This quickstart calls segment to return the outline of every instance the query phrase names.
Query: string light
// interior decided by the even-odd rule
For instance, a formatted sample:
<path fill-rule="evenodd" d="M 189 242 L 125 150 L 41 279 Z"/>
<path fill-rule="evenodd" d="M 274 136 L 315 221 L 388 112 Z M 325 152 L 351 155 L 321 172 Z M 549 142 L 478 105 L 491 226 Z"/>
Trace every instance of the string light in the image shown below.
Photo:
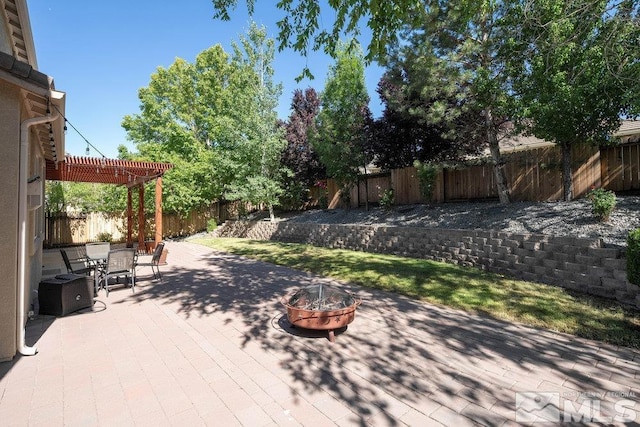
<path fill-rule="evenodd" d="M 73 128 L 80 137 L 87 143 L 86 153 L 88 156 L 90 152 L 89 147 L 93 148 L 96 152 L 102 156 L 102 158 L 106 158 L 106 157 L 103 153 L 87 140 L 87 139 L 62 113 L 55 104 L 51 104 L 58 112 L 63 118 L 65 122 L 66 123 Z M 65 132 L 66 130 L 66 124 L 65 126 Z"/>
<path fill-rule="evenodd" d="M 90 148 L 92 148 L 101 156 L 100 163 L 102 168 L 106 168 L 106 156 L 97 148 L 92 144 L 87 139 L 62 113 L 55 104 L 49 104 L 63 117 L 65 124 L 63 128 L 66 134 L 67 128 L 67 124 L 86 142 L 87 146 L 85 152 L 88 157 L 90 154 Z M 140 178 L 146 180 L 155 176 L 156 175 L 150 175 L 147 170 L 143 176 L 129 171 L 124 167 L 120 169 L 120 175 L 122 176 L 127 175 L 127 179 L 129 183 Z M 52 125 L 49 123 L 50 139 L 53 148 L 54 144 Z M 114 169 L 115 177 L 119 176 L 118 168 L 117 165 Z M 71 169 L 69 163 L 67 163 L 67 173 L 70 173 Z M 96 166 L 96 174 L 100 174 L 100 168 Z M 56 153 L 53 154 L 55 160 L 57 157 Z M 47 107 L 47 112 L 50 112 Z M 57 159 L 56 161 L 56 168 L 57 166 Z"/>

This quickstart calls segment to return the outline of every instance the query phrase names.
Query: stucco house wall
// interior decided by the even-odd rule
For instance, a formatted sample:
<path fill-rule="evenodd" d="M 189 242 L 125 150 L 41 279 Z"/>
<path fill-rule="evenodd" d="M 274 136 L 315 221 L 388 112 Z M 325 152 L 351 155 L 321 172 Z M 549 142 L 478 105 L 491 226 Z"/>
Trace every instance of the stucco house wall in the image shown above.
<path fill-rule="evenodd" d="M 0 297 L 0 361 L 10 360 L 19 352 L 23 354 L 34 354 L 36 350 L 26 346 L 24 339 L 24 326 L 37 298 L 35 291 L 42 277 L 42 242 L 44 234 L 44 207 L 42 203 L 27 203 L 27 194 L 43 194 L 47 160 L 55 160 L 58 153 L 64 153 L 64 110 L 65 94 L 55 90 L 53 79 L 38 71 L 26 0 L 2 0 L 0 4 L 0 183 L 2 187 L 0 194 Z M 31 198 L 42 202 L 42 197 Z"/>
<path fill-rule="evenodd" d="M 0 80 L 0 126 L 0 181 L 4 189 L 0 193 L 0 273 L 2 277 L 0 281 L 0 361 L 12 358 L 16 351 L 17 294 L 18 230 L 18 177 L 19 155 L 19 128 L 21 107 L 20 102 L 20 96 L 18 88 Z"/>

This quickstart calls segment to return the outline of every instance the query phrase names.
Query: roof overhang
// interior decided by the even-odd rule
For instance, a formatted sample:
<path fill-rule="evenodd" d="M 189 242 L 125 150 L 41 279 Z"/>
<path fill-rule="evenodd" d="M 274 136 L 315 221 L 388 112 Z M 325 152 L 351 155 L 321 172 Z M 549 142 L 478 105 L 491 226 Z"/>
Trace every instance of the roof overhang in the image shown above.
<path fill-rule="evenodd" d="M 68 156 L 56 165 L 53 161 L 46 161 L 46 179 L 50 180 L 125 185 L 129 187 L 141 184 L 161 176 L 174 166 L 168 163 L 137 161 L 114 159 Z"/>
<path fill-rule="evenodd" d="M 0 12 L 7 27 L 12 53 L 0 52 L 0 79 L 19 87 L 27 115 L 23 119 L 46 116 L 58 112 L 58 117 L 50 122 L 34 126 L 33 130 L 37 137 L 42 156 L 47 160 L 56 162 L 63 157 L 65 152 L 64 137 L 65 93 L 55 90 L 53 79 L 45 74 L 38 71 L 35 49 L 26 0 L 0 0 Z"/>
<path fill-rule="evenodd" d="M 19 88 L 28 118 L 41 117 L 58 113 L 57 117 L 50 122 L 33 126 L 43 158 L 56 163 L 64 156 L 65 148 L 64 143 L 65 109 L 66 93 L 55 90 L 52 78 L 36 70 L 30 65 L 17 59 L 6 53 L 0 51 L 0 79 Z"/>
<path fill-rule="evenodd" d="M 26 0 L 0 0 L 0 9 L 4 15 L 5 22 L 7 23 L 14 57 L 21 61 L 26 63 L 37 69 L 38 67 L 35 53 L 35 49 Z"/>
<path fill-rule="evenodd" d="M 613 136 L 619 138 L 623 143 L 636 142 L 640 141 L 640 120 L 624 120 L 621 125 L 618 131 L 613 134 Z"/>

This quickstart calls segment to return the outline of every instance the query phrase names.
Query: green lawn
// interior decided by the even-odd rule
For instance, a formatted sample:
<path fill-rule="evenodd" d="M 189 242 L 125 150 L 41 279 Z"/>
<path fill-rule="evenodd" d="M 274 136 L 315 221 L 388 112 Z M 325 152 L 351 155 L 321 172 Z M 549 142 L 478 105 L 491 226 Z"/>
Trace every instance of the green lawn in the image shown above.
<path fill-rule="evenodd" d="M 435 261 L 353 251 L 322 248 L 306 245 L 242 239 L 217 238 L 191 240 L 194 242 L 227 252 L 297 269 L 367 287 L 395 292 L 428 302 L 479 313 L 483 313 L 496 318 L 515 321 L 530 325 L 624 346 L 640 348 L 640 311 L 622 308 L 614 302 L 571 292 L 557 287 L 511 279 L 500 275 Z"/>

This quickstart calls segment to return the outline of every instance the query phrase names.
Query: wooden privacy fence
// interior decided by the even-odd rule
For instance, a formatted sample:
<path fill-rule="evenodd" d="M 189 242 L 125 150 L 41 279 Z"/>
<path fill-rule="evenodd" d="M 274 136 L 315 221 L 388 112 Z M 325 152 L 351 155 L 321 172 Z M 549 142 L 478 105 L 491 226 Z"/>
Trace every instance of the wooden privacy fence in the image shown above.
<path fill-rule="evenodd" d="M 613 191 L 619 191 L 636 190 L 640 189 L 640 144 L 636 143 L 604 148 L 600 152 L 600 160 L 602 172 L 602 186 Z"/>
<path fill-rule="evenodd" d="M 107 216 L 101 213 L 73 214 L 62 213 L 58 214 L 48 215 L 45 220 L 45 246 L 50 247 L 79 244 L 96 241 L 103 235 L 109 234 L 113 242 L 125 242 L 127 233 L 126 216 Z M 243 209 L 241 202 L 216 202 L 206 209 L 196 210 L 185 216 L 173 213 L 163 213 L 163 237 L 174 237 L 190 235 L 205 230 L 210 219 L 214 217 L 219 224 L 231 218 L 238 218 Z M 147 239 L 151 239 L 155 233 L 154 215 L 150 215 L 146 219 L 145 230 Z M 137 238 L 137 221 L 133 230 L 134 234 Z"/>
<path fill-rule="evenodd" d="M 583 196 L 593 187 L 604 187 L 615 191 L 640 188 L 640 149 L 636 143 L 632 145 L 601 149 L 587 145 L 574 147 L 572 151 L 573 187 L 574 198 Z M 561 149 L 556 146 L 547 146 L 503 155 L 507 179 L 512 200 L 517 201 L 555 201 L 563 198 Z M 493 166 L 489 163 L 459 168 L 447 168 L 439 171 L 436 178 L 431 202 L 441 202 L 486 199 L 497 199 L 497 194 Z M 421 194 L 417 172 L 414 167 L 391 170 L 387 173 L 363 176 L 358 185 L 353 187 L 350 193 L 351 207 L 363 206 L 367 201 L 367 187 L 368 185 L 368 203 L 378 203 L 383 192 L 391 187 L 394 191 L 394 203 L 399 204 L 427 203 Z M 338 207 L 340 199 L 337 184 L 330 178 L 327 184 L 329 207 Z"/>

